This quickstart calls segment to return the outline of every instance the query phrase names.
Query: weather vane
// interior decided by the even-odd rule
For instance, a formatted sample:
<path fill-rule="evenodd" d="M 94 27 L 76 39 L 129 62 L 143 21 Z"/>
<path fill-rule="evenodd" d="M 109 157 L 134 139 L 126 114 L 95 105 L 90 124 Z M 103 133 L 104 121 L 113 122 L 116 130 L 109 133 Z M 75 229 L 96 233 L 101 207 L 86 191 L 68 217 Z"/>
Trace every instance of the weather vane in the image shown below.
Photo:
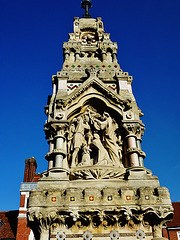
<path fill-rule="evenodd" d="M 91 18 L 91 15 L 89 14 L 89 10 L 92 6 L 92 5 L 91 1 L 93 0 L 82 0 L 81 5 L 82 8 L 85 9 L 85 13 L 83 15 L 84 18 Z"/>

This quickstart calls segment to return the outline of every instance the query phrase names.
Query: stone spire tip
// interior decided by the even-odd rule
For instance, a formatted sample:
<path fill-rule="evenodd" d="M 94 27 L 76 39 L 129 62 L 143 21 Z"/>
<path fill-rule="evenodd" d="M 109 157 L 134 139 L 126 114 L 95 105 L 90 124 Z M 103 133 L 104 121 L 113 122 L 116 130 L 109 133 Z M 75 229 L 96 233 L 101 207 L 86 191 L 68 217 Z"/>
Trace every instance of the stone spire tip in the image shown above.
<path fill-rule="evenodd" d="M 92 2 L 91 4 L 92 0 L 82 0 L 81 5 L 82 8 L 85 9 L 85 13 L 83 14 L 83 18 L 91 18 L 91 15 L 89 14 L 89 10 L 92 6 Z"/>

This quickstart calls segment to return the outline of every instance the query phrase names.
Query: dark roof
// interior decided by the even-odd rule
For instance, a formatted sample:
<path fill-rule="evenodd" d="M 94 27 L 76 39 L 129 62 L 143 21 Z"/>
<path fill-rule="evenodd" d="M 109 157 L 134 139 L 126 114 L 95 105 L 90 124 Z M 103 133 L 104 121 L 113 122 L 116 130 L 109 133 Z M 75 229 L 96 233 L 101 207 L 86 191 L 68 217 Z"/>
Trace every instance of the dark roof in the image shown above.
<path fill-rule="evenodd" d="M 18 212 L 20 211 L 1 211 L 0 214 L 0 218 L 2 225 L 1 223 L 0 232 L 0 239 L 15 239 L 17 228 L 18 216 Z"/>
<path fill-rule="evenodd" d="M 174 215 L 173 219 L 171 223 L 168 223 L 168 227 L 180 227 L 180 202 L 174 202 L 172 203 L 174 210 Z"/>

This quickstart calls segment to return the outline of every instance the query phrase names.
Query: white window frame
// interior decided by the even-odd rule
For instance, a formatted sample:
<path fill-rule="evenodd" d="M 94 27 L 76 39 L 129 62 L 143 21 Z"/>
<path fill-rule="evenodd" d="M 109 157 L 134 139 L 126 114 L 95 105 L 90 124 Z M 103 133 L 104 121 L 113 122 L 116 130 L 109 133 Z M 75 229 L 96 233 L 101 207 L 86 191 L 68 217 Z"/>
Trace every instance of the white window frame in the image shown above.
<path fill-rule="evenodd" d="M 35 238 L 32 230 L 31 229 L 30 234 L 28 240 L 35 240 Z"/>
<path fill-rule="evenodd" d="M 180 240 L 180 232 L 177 232 L 177 239 Z"/>

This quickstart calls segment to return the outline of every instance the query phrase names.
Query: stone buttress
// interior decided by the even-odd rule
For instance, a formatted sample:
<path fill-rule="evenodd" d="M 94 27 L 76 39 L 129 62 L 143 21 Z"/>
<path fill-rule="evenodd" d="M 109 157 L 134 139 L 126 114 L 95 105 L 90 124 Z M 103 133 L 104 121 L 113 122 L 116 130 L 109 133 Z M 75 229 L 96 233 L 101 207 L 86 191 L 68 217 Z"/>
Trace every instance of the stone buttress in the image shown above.
<path fill-rule="evenodd" d="M 144 125 L 140 119 L 143 115 L 136 103 L 131 86 L 133 78 L 123 71 L 117 61 L 117 43 L 113 43 L 110 39 L 110 34 L 104 32 L 104 27 L 101 18 L 94 19 L 90 18 L 74 18 L 74 32 L 69 34 L 69 41 L 63 44 L 64 63 L 61 71 L 52 77 L 53 94 L 48 97 L 48 103 L 45 108 L 45 112 L 48 118 L 44 128 L 49 147 L 49 151 L 45 157 L 48 162 L 48 170 L 43 172 L 36 189 L 31 191 L 28 210 L 29 225 L 34 232 L 36 239 L 45 240 L 83 239 L 88 240 L 120 239 L 124 240 L 143 239 L 162 240 L 162 226 L 172 219 L 173 211 L 168 189 L 164 187 L 160 187 L 158 179 L 152 172 L 144 167 L 145 154 L 141 149 L 141 140 L 144 130 Z"/>

